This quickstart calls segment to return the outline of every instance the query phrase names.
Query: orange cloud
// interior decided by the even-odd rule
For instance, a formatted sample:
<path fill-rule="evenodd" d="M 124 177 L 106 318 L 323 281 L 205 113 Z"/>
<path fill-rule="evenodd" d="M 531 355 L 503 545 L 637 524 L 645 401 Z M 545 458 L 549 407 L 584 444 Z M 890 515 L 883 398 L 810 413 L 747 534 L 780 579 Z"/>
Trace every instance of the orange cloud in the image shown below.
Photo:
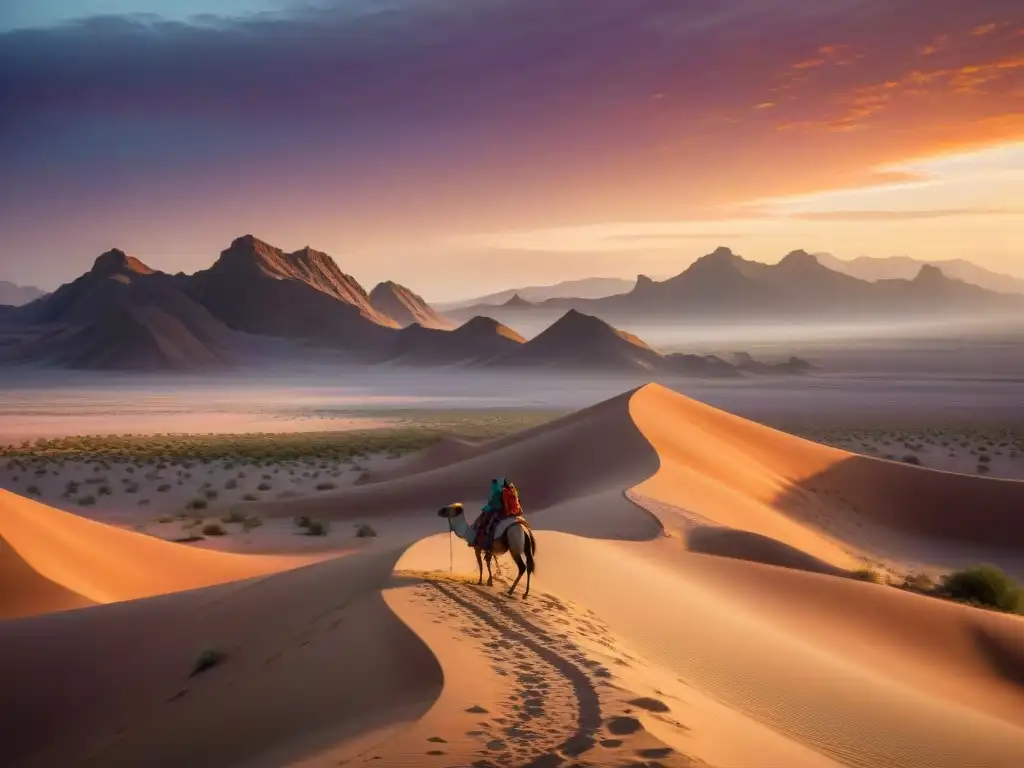
<path fill-rule="evenodd" d="M 812 59 L 800 62 L 793 65 L 793 69 L 802 70 L 816 68 L 825 64 L 826 60 L 823 58 L 819 58 L 815 59 Z"/>
<path fill-rule="evenodd" d="M 975 36 L 984 36 L 990 34 L 998 29 L 999 25 L 995 23 L 990 23 L 978 26 L 973 29 L 971 34 Z"/>

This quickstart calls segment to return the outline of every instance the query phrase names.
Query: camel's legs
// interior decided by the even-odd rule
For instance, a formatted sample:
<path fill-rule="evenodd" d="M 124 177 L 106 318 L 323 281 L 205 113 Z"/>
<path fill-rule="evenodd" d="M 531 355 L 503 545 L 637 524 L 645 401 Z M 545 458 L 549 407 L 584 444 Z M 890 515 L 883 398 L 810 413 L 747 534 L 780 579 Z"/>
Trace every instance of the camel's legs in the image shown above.
<path fill-rule="evenodd" d="M 493 578 L 491 566 L 492 559 L 494 553 L 488 552 L 485 557 L 487 566 L 488 576 L 487 586 L 493 586 Z"/>
<path fill-rule="evenodd" d="M 508 591 L 508 595 L 512 595 L 516 587 L 522 578 L 527 569 L 521 554 L 512 550 L 511 552 L 513 559 L 518 569 L 518 574 L 513 583 Z"/>
<path fill-rule="evenodd" d="M 482 576 L 483 572 L 482 551 L 479 547 L 475 549 L 475 554 L 478 566 L 479 575 L 478 580 L 478 585 L 483 585 L 483 578 Z"/>

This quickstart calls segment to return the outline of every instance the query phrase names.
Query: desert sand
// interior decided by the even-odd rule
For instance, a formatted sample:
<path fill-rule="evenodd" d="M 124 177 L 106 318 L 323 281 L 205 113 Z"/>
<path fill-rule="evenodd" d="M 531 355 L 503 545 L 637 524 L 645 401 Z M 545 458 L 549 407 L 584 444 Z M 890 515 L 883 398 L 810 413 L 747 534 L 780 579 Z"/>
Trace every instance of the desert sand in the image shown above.
<path fill-rule="evenodd" d="M 650 384 L 541 426 L 485 443 L 450 441 L 313 496 L 248 502 L 243 509 L 279 533 L 274 555 L 217 552 L 95 522 L 5 492 L 0 498 L 0 688 L 12 701 L 0 754 L 2 765 L 294 765 L 539 766 L 574 765 L 853 766 L 857 768 L 1017 767 L 1024 762 L 1024 619 L 845 577 L 880 558 L 894 575 L 979 552 L 1018 576 L 1024 545 L 1024 484 L 865 456 L 800 439 Z M 492 475 L 515 479 L 537 537 L 537 568 L 529 601 L 476 585 L 472 550 L 446 534 L 435 510 L 456 500 L 478 508 Z M 291 520 L 305 515 L 338 528 L 369 522 L 378 535 L 358 540 L 352 533 L 305 554 Z"/>

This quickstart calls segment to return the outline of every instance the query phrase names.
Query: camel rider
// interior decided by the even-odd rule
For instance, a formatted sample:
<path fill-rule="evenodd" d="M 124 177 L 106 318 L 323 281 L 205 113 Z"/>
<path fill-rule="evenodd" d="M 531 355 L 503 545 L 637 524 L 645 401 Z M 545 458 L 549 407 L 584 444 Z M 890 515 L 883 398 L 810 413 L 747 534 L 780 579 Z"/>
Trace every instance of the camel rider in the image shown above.
<path fill-rule="evenodd" d="M 479 523 L 483 528 L 484 533 L 483 548 L 488 552 L 492 544 L 494 531 L 499 520 L 506 516 L 523 514 L 518 499 L 518 494 L 513 484 L 506 478 L 496 478 L 491 480 L 490 496 L 486 505 L 482 508 Z"/>

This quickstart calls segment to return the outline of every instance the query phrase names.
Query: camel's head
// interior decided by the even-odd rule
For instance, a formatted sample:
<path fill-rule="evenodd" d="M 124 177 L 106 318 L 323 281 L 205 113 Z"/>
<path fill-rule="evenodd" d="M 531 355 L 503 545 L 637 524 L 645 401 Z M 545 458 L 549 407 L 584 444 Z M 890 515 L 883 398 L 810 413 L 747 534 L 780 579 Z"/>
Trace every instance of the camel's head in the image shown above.
<path fill-rule="evenodd" d="M 449 519 L 449 520 L 464 514 L 463 506 L 462 503 L 453 503 L 438 510 L 438 516 Z"/>

